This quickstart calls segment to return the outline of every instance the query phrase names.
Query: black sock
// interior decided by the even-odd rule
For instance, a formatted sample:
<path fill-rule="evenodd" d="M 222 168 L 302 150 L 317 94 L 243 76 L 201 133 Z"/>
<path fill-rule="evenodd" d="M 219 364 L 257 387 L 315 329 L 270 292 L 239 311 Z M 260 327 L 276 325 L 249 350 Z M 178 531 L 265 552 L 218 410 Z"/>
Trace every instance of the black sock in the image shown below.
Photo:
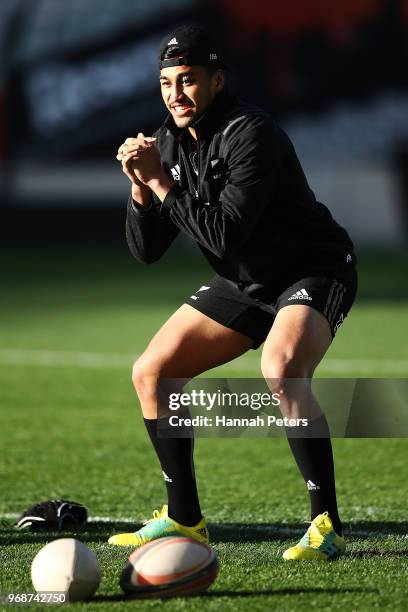
<path fill-rule="evenodd" d="M 181 437 L 176 438 L 164 437 L 166 425 L 165 418 L 160 420 L 160 428 L 158 436 L 158 421 L 154 419 L 144 419 L 147 430 L 160 462 L 167 490 L 168 502 L 168 516 L 184 526 L 194 526 L 201 520 L 202 516 L 198 497 L 193 460 L 194 439 L 191 430 L 179 431 L 184 428 L 177 428 Z"/>
<path fill-rule="evenodd" d="M 295 459 L 305 481 L 309 492 L 311 505 L 311 520 L 327 510 L 337 534 L 342 535 L 342 528 L 337 506 L 335 484 L 334 467 L 331 440 L 326 417 L 322 414 L 308 426 L 313 428 L 312 432 L 321 437 L 301 437 L 303 428 L 287 427 L 289 444 Z"/>

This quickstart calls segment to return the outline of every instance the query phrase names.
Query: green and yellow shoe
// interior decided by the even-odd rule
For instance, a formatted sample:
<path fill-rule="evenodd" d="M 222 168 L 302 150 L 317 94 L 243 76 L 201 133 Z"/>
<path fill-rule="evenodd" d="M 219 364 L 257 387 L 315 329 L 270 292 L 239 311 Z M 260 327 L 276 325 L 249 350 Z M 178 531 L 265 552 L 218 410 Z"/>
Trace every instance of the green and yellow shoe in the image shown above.
<path fill-rule="evenodd" d="M 317 516 L 311 523 L 307 531 L 298 544 L 287 549 L 283 554 L 284 560 L 331 560 L 340 556 L 346 550 L 346 543 L 344 538 L 335 533 L 331 520 L 327 512 Z"/>
<path fill-rule="evenodd" d="M 161 537 L 174 536 L 190 537 L 200 542 L 209 543 L 209 534 L 204 517 L 196 526 L 190 527 L 181 525 L 168 516 L 168 506 L 164 505 L 161 511 L 155 510 L 152 518 L 146 521 L 141 529 L 134 533 L 124 533 L 115 535 L 109 538 L 108 543 L 118 546 L 128 546 L 139 547 Z"/>

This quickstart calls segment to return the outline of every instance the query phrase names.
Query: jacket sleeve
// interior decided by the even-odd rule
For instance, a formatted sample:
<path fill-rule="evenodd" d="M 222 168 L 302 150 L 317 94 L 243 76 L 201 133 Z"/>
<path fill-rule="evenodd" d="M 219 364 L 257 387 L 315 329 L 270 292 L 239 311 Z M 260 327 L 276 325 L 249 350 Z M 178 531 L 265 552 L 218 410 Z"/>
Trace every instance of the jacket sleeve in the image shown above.
<path fill-rule="evenodd" d="M 148 264 L 157 261 L 169 247 L 179 232 L 179 228 L 174 225 L 166 214 L 161 210 L 161 203 L 153 196 L 151 206 L 146 210 L 140 207 L 136 207 L 130 194 L 127 207 L 126 226 L 126 237 L 129 248 L 133 256 L 140 261 Z"/>
<path fill-rule="evenodd" d="M 218 202 L 205 203 L 192 197 L 190 193 L 176 186 L 168 193 L 163 203 L 163 209 L 167 211 L 172 222 L 201 245 L 220 258 L 231 256 L 238 251 L 251 234 L 261 214 L 272 198 L 278 170 L 278 143 L 276 135 L 270 125 L 261 122 L 256 126 L 240 130 L 229 142 L 228 171 L 226 183 L 220 194 Z"/>

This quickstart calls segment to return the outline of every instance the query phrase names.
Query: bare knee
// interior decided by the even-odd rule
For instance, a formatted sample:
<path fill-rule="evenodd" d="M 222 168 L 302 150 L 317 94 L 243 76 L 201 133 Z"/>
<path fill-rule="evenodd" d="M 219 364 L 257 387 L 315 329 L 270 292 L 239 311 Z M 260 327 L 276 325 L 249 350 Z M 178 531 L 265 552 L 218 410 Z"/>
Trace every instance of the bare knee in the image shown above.
<path fill-rule="evenodd" d="M 156 395 L 159 376 L 159 369 L 156 363 L 147 356 L 143 355 L 133 364 L 132 373 L 132 382 L 140 400 L 146 400 L 153 399 Z"/>
<path fill-rule="evenodd" d="M 271 392 L 279 396 L 279 406 L 281 413 L 289 418 L 296 418 L 300 417 L 310 404 L 311 392 L 311 379 L 313 372 L 303 364 L 299 362 L 291 356 L 277 356 L 272 359 L 263 360 L 261 366 L 263 375 Z"/>
<path fill-rule="evenodd" d="M 158 410 L 160 405 L 161 410 L 167 411 L 169 404 L 169 395 L 174 392 L 181 393 L 184 385 L 188 379 L 180 378 L 170 378 L 168 374 L 170 362 L 159 357 L 147 351 L 134 363 L 132 370 L 132 381 L 141 405 L 143 413 L 146 418 L 157 418 Z"/>
<path fill-rule="evenodd" d="M 314 370 L 307 364 L 293 355 L 288 353 L 282 354 L 278 353 L 271 358 L 263 357 L 261 363 L 262 374 L 266 380 L 277 381 L 276 384 L 278 385 L 287 379 L 302 379 L 306 380 L 311 379 Z"/>

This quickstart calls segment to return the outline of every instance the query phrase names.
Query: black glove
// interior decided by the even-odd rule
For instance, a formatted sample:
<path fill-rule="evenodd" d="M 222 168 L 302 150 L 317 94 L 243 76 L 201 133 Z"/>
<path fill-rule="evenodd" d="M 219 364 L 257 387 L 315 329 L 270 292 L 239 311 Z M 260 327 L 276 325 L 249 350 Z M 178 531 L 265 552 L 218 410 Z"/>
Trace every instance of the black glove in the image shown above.
<path fill-rule="evenodd" d="M 20 515 L 16 522 L 16 526 L 20 529 L 37 530 L 62 530 L 83 528 L 86 523 L 88 514 L 87 509 L 81 504 L 76 502 L 65 500 L 51 500 L 33 505 Z"/>

